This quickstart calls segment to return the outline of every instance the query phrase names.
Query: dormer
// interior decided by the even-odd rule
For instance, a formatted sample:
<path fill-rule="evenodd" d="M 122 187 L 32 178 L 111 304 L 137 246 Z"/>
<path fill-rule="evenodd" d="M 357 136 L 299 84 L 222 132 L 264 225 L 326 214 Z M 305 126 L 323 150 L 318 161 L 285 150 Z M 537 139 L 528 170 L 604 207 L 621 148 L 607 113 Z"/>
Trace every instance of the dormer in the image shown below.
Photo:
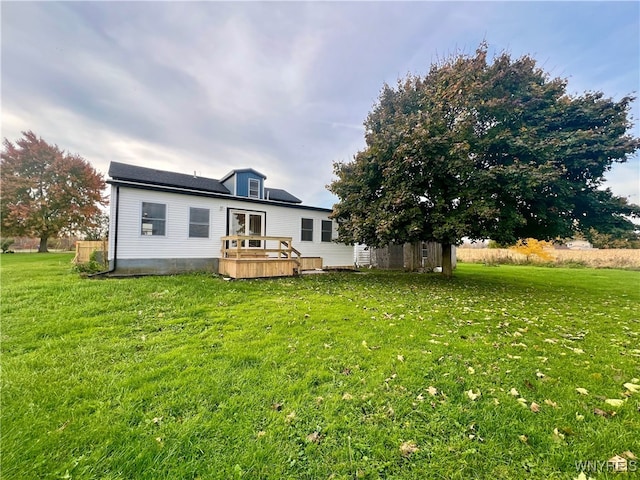
<path fill-rule="evenodd" d="M 266 180 L 266 176 L 252 169 L 238 169 L 230 172 L 219 181 L 230 191 L 232 195 L 249 198 L 260 199 L 264 199 L 264 180 Z"/>

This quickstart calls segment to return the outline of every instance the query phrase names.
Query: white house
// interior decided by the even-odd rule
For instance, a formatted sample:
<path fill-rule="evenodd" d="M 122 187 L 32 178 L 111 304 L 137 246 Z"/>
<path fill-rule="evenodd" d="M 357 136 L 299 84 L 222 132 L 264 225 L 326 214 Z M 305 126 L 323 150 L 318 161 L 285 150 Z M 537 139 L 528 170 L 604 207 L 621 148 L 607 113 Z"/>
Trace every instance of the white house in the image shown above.
<path fill-rule="evenodd" d="M 225 257 L 236 255 L 240 258 L 240 246 L 245 260 L 247 252 L 258 261 L 263 261 L 290 258 L 293 251 L 303 258 L 315 258 L 313 265 L 328 268 L 353 268 L 353 247 L 335 242 L 337 235 L 336 223 L 329 216 L 332 210 L 304 205 L 299 199 L 284 190 L 265 187 L 265 175 L 251 169 L 234 170 L 219 180 L 134 166 L 112 161 L 109 171 L 111 191 L 110 209 L 109 262 L 111 271 L 124 274 L 163 274 L 193 271 L 219 272 Z M 238 235 L 270 238 L 233 240 L 222 237 Z M 267 241 L 278 244 L 268 249 Z M 292 241 L 279 241 L 288 238 Z"/>

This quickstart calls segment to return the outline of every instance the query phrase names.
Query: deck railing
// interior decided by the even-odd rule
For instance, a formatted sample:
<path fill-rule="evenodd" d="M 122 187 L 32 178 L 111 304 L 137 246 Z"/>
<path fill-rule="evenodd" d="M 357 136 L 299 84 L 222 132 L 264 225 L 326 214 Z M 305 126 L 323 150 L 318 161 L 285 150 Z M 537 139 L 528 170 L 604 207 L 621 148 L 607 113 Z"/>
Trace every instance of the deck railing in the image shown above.
<path fill-rule="evenodd" d="M 241 259 L 290 259 L 300 261 L 301 253 L 292 246 L 292 237 L 261 236 L 251 235 L 247 236 L 243 235 L 233 235 L 220 238 L 222 241 L 222 258 Z"/>

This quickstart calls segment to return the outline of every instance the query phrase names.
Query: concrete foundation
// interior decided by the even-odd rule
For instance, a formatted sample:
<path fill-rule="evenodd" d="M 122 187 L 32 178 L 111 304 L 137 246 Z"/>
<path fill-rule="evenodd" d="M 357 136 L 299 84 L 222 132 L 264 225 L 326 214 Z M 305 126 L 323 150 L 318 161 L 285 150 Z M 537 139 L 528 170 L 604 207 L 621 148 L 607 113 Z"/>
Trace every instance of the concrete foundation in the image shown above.
<path fill-rule="evenodd" d="M 164 259 L 117 259 L 115 274 L 130 275 L 143 275 L 147 274 L 156 275 L 167 275 L 191 272 L 203 272 L 218 273 L 219 263 L 219 258 L 178 258 Z M 113 268 L 113 260 L 110 260 L 110 267 Z"/>

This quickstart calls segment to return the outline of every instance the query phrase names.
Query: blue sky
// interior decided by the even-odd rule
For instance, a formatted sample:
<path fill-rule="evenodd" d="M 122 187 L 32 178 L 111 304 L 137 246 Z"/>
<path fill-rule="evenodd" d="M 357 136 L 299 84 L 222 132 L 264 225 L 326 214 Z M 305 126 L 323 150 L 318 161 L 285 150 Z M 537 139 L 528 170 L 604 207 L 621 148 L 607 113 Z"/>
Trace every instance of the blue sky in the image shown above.
<path fill-rule="evenodd" d="M 47 141 L 84 157 L 106 176 L 110 160 L 217 178 L 234 168 L 254 168 L 267 176 L 267 186 L 286 189 L 309 205 L 329 207 L 337 200 L 324 187 L 333 180 L 332 162 L 349 161 L 364 144 L 362 123 L 375 102 L 384 82 L 393 83 L 408 73 L 425 74 L 431 64 L 456 52 L 472 53 L 482 40 L 488 41 L 491 52 L 509 51 L 514 58 L 529 53 L 550 76 L 567 78 L 569 93 L 599 90 L 616 99 L 640 89 L 640 2 L 631 2 L 165 2 L 1 2 L 2 31 L 2 137 L 15 141 L 23 130 L 33 130 Z M 606 183 L 617 193 L 639 204 L 640 160 L 637 155 L 626 164 L 613 166 Z M 640 108 L 638 100 L 633 104 L 634 135 L 640 136 Z"/>

